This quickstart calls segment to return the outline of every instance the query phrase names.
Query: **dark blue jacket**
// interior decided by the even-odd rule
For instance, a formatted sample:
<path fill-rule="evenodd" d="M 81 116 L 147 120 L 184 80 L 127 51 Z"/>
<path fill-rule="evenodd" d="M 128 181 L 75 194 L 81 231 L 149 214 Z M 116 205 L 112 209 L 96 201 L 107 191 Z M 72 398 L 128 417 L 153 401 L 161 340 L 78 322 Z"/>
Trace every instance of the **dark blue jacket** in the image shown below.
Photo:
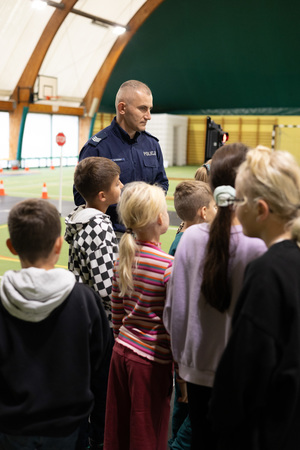
<path fill-rule="evenodd" d="M 85 158 L 93 156 L 99 156 L 108 158 L 116 162 L 119 166 L 121 170 L 120 179 L 124 185 L 133 181 L 144 181 L 150 184 L 158 184 L 167 192 L 169 184 L 165 171 L 163 163 L 163 155 L 157 138 L 146 132 L 137 133 L 133 139 L 119 126 L 114 118 L 111 125 L 99 132 L 87 141 L 80 153 L 79 157 L 79 161 Z M 108 207 L 107 213 L 111 218 L 115 231 L 124 231 L 124 226 L 119 224 L 115 205 Z M 84 199 L 80 195 L 74 187 L 74 199 L 76 206 L 85 203 Z"/>

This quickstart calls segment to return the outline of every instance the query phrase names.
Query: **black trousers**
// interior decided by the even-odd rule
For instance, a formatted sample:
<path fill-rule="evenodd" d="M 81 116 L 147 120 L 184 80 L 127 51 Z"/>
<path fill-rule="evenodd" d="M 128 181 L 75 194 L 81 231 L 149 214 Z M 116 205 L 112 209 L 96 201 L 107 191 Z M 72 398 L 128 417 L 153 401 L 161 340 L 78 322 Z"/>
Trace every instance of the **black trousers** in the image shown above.
<path fill-rule="evenodd" d="M 212 431 L 210 423 L 207 418 L 209 403 L 213 388 L 189 383 L 187 383 L 188 398 L 189 412 L 192 430 L 192 441 L 191 450 L 215 450 L 217 447 L 217 441 L 215 436 Z"/>

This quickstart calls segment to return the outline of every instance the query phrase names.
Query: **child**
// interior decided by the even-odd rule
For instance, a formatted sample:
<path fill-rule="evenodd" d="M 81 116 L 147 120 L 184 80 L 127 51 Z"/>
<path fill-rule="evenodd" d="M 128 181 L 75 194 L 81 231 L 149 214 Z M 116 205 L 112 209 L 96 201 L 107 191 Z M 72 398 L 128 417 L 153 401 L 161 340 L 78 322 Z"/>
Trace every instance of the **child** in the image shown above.
<path fill-rule="evenodd" d="M 300 448 L 300 266 L 300 169 L 292 155 L 285 152 L 271 150 L 264 147 L 258 147 L 248 153 L 247 158 L 238 171 L 236 182 L 236 213 L 243 227 L 243 232 L 248 236 L 262 238 L 269 249 L 266 253 L 248 265 L 244 281 L 232 322 L 232 331 L 230 339 L 217 370 L 213 392 L 210 416 L 213 426 L 219 436 L 219 449 L 226 450 L 254 449 L 273 450 L 295 450 Z"/>
<path fill-rule="evenodd" d="M 246 238 L 232 208 L 232 201 L 235 197 L 234 185 L 237 167 L 244 161 L 248 149 L 245 145 L 238 143 L 221 146 L 213 155 L 210 176 L 210 183 L 218 209 L 215 217 L 211 225 L 204 223 L 190 227 L 184 232 L 177 250 L 169 285 L 164 313 L 164 323 L 170 334 L 173 356 L 179 367 L 179 374 L 187 383 L 189 412 L 192 428 L 192 449 L 216 449 L 216 442 L 207 419 L 208 407 L 213 385 L 215 370 L 229 338 L 231 318 L 242 283 L 244 269 L 249 262 L 263 253 L 266 249 L 262 240 Z"/>
<path fill-rule="evenodd" d="M 195 180 L 200 181 L 205 183 L 209 183 L 209 175 L 210 171 L 211 159 L 207 161 L 207 162 L 197 169 L 197 170 L 194 177 Z M 184 221 L 182 221 L 177 231 L 177 234 L 181 232 L 184 227 Z"/>
<path fill-rule="evenodd" d="M 116 163 L 104 157 L 90 157 L 83 160 L 77 165 L 74 176 L 74 182 L 76 189 L 86 201 L 86 205 L 77 207 L 65 220 L 66 226 L 65 239 L 69 244 L 69 256 L 68 267 L 70 271 L 74 273 L 77 280 L 89 285 L 100 295 L 109 319 L 111 321 L 111 305 L 110 301 L 112 285 L 113 265 L 118 253 L 118 243 L 109 217 L 105 213 L 109 205 L 118 203 L 123 185 L 119 179 L 120 169 Z"/>
<path fill-rule="evenodd" d="M 183 226 L 180 231 L 176 234 L 175 239 L 170 247 L 169 254 L 174 255 L 178 244 L 184 231 L 191 225 L 203 222 L 211 222 L 216 212 L 215 202 L 210 188 L 207 183 L 195 180 L 187 180 L 177 184 L 174 195 L 174 204 L 177 215 L 183 222 Z"/>
<path fill-rule="evenodd" d="M 210 186 L 205 182 L 194 180 L 187 180 L 177 184 L 174 195 L 174 204 L 177 215 L 183 220 L 184 225 L 180 232 L 177 233 L 173 242 L 170 248 L 169 253 L 174 256 L 179 242 L 185 230 L 192 225 L 204 222 L 210 223 L 213 219 L 216 213 L 216 206 Z M 191 429 L 190 420 L 188 414 L 188 410 L 186 384 L 179 376 L 176 369 L 175 388 L 175 394 L 172 421 L 172 437 L 168 443 L 170 448 L 175 450 L 180 449 L 190 449 L 191 441 Z"/>
<path fill-rule="evenodd" d="M 119 256 L 114 269 L 112 304 L 112 318 L 116 341 L 113 350 L 109 375 L 104 448 L 108 450 L 166 450 L 172 386 L 172 358 L 169 339 L 162 321 L 162 316 L 166 292 L 166 284 L 169 278 L 173 257 L 162 251 L 159 243 L 160 235 L 168 231 L 169 219 L 164 191 L 159 186 L 149 185 L 143 182 L 133 182 L 125 186 L 118 208 L 120 218 L 126 227 L 126 231 L 120 241 Z"/>
<path fill-rule="evenodd" d="M 76 280 L 89 285 L 99 294 L 111 326 L 111 298 L 113 266 L 118 254 L 118 243 L 109 216 L 105 214 L 109 205 L 118 203 L 123 185 L 119 179 L 120 169 L 116 163 L 104 157 L 88 157 L 77 164 L 74 176 L 74 184 L 77 190 L 85 200 L 87 204 L 77 207 L 65 220 L 66 226 L 65 239 L 69 244 L 69 255 L 68 268 L 75 274 Z M 80 436 L 83 448 L 89 436 L 90 443 L 95 448 L 99 445 L 103 445 L 104 435 L 105 409 L 106 399 L 104 395 L 102 407 L 99 401 L 98 408 L 99 416 L 88 425 L 86 431 L 82 430 Z M 108 380 L 102 379 L 101 382 L 103 389 Z"/>
<path fill-rule="evenodd" d="M 22 268 L 20 271 L 7 271 L 2 278 L 0 297 L 0 373 L 1 385 L 0 408 L 0 450 L 12 450 L 18 448 L 50 450 L 54 448 L 58 450 L 75 449 L 80 423 L 93 413 L 93 405 L 102 394 L 102 387 L 99 383 L 111 344 L 111 338 L 108 321 L 98 295 L 87 286 L 77 283 L 73 274 L 66 270 L 54 267 L 58 259 L 62 244 L 60 216 L 56 208 L 45 200 L 29 199 L 16 204 L 11 210 L 8 219 L 9 238 L 6 245 L 14 255 L 19 255 Z"/>
<path fill-rule="evenodd" d="M 202 181 L 208 183 L 209 181 L 210 170 L 212 159 L 207 160 L 202 166 L 198 168 L 195 174 L 194 178 L 197 180 Z"/>

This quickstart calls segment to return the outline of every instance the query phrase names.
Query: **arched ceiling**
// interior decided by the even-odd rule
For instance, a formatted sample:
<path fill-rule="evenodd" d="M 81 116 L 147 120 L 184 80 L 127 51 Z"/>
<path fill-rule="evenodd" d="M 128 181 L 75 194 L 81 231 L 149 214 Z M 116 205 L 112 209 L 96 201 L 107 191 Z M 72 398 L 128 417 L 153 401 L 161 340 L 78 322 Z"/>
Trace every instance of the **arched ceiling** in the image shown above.
<path fill-rule="evenodd" d="M 235 0 L 207 2 L 200 0 L 97 0 L 63 0 L 65 11 L 47 5 L 44 11 L 36 11 L 31 8 L 32 0 L 0 0 L 0 101 L 16 98 L 17 89 L 24 74 L 22 87 L 31 89 L 38 73 L 58 79 L 58 96 L 61 104 L 78 106 L 84 104 L 87 113 L 94 100 L 101 101 L 100 110 L 111 112 L 114 108 L 114 98 L 119 85 L 127 79 L 134 78 L 142 80 L 149 84 L 154 94 L 154 112 L 213 113 L 219 111 L 238 113 L 271 113 L 300 114 L 300 63 L 297 53 L 300 31 L 297 21 L 300 11 L 300 2 L 296 0 L 285 3 L 280 0 L 253 0 L 246 2 Z M 131 24 L 132 29 L 119 38 L 114 35 L 111 26 L 107 28 L 93 24 L 92 20 L 69 12 L 72 8 L 88 14 L 125 25 Z M 59 4 L 60 0 L 49 2 Z"/>
<path fill-rule="evenodd" d="M 37 91 L 36 81 L 38 74 L 57 79 L 58 85 L 57 95 L 60 104 L 78 106 L 85 102 L 87 94 L 91 102 L 90 93 L 96 95 L 97 88 L 93 84 L 101 68 L 104 64 L 113 47 L 120 53 L 132 36 L 147 17 L 163 0 L 112 0 L 108 2 L 104 0 L 64 0 L 44 1 L 45 9 L 41 10 L 32 9 L 33 0 L 0 0 L 0 48 L 1 52 L 0 63 L 0 100 L 14 99 L 15 101 L 26 100 L 25 92 L 31 90 L 31 97 Z M 114 27 L 110 26 L 111 22 L 127 27 L 127 31 L 121 38 L 113 33 Z M 110 71 L 118 58 L 110 58 Z M 98 18 L 103 19 L 100 23 L 96 19 Z M 102 86 L 97 89 L 104 88 L 102 79 Z M 49 99 L 53 101 L 58 99 Z"/>

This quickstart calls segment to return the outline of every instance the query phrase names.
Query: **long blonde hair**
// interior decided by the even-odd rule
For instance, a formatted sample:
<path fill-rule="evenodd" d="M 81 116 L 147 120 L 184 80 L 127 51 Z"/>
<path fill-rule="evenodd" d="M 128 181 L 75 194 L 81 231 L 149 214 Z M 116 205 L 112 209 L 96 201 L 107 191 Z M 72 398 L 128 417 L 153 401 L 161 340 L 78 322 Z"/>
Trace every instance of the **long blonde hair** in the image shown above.
<path fill-rule="evenodd" d="M 293 156 L 290 153 L 282 151 L 274 151 L 266 147 L 260 146 L 248 152 L 244 163 L 240 166 L 237 176 L 237 180 L 245 200 L 252 202 L 261 198 L 265 200 L 273 214 L 280 220 L 286 224 L 286 228 L 291 230 L 292 236 L 299 244 L 300 240 L 300 168 Z"/>
<path fill-rule="evenodd" d="M 159 214 L 164 212 L 167 208 L 166 203 L 165 193 L 162 188 L 156 185 L 150 185 L 144 182 L 140 181 L 126 184 L 117 207 L 118 214 L 121 221 L 125 226 L 126 230 L 120 241 L 119 248 L 119 264 L 115 267 L 119 278 L 120 297 L 133 291 L 133 273 L 135 257 L 138 253 L 139 249 L 135 239 L 134 234 L 140 231 L 144 231 L 156 222 Z"/>

